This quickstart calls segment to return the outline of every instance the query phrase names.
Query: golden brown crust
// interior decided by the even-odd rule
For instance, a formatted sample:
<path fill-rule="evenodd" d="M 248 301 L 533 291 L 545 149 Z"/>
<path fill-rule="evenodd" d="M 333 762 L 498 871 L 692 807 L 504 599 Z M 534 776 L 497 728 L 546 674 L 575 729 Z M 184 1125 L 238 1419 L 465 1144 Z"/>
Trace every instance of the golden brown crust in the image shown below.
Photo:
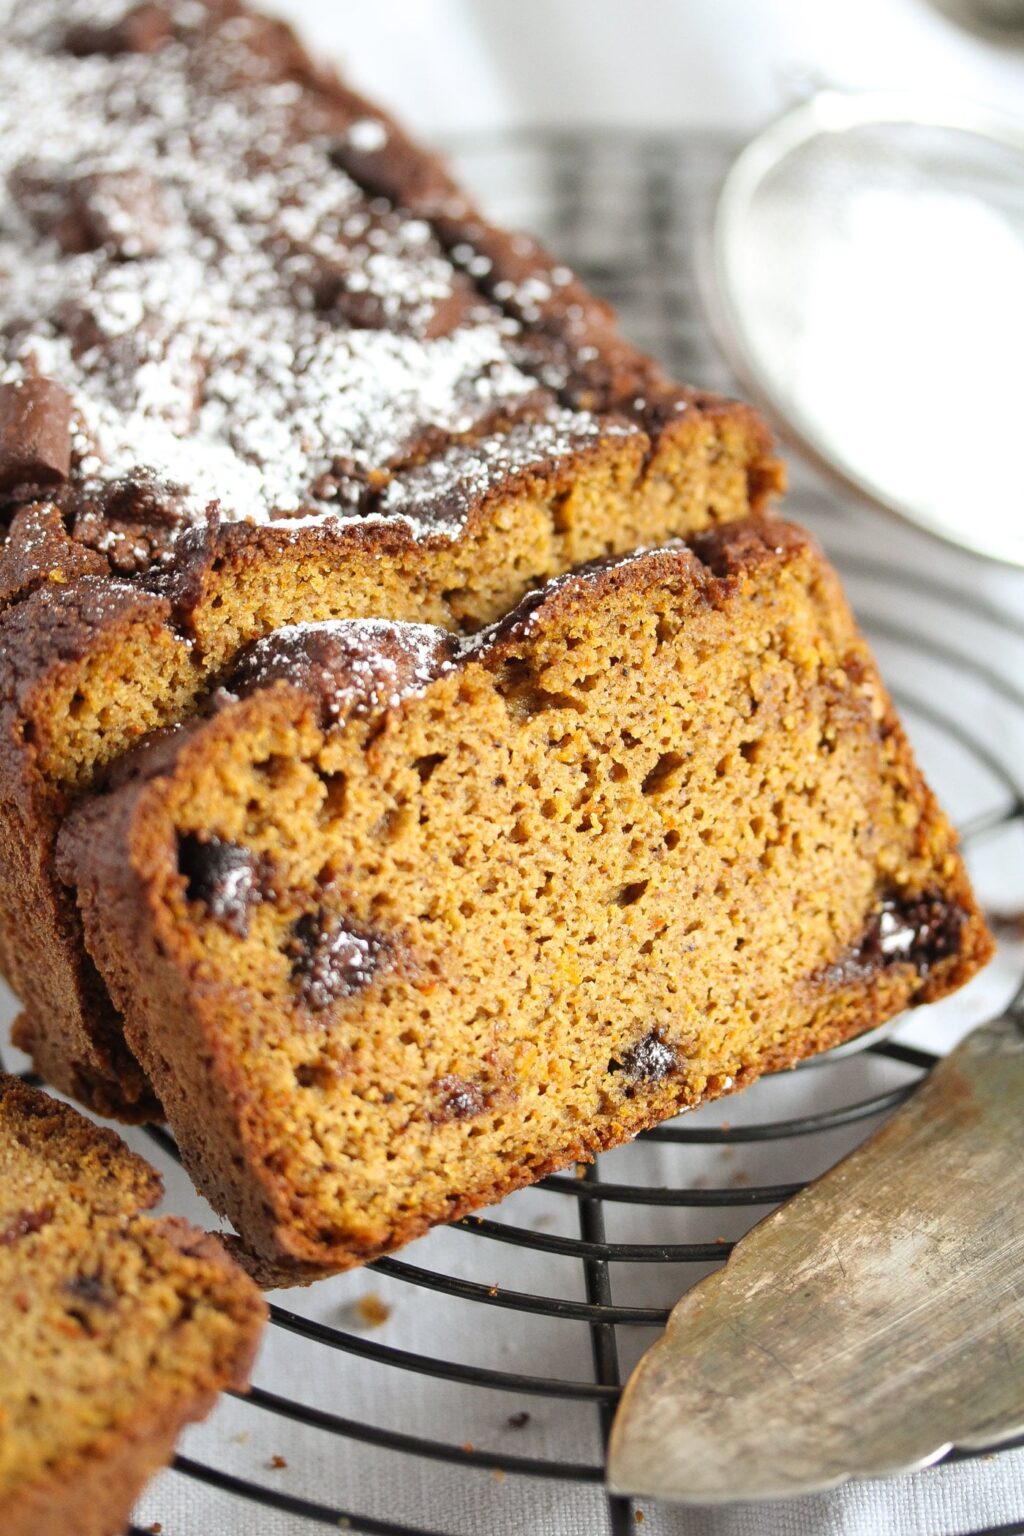
<path fill-rule="evenodd" d="M 87 1189 L 91 1209 L 98 1213 L 132 1215 L 157 1205 L 162 1197 L 163 1185 L 158 1173 L 138 1155 L 130 1151 L 114 1131 L 94 1124 L 71 1107 L 7 1074 L 0 1074 L 0 1112 L 6 1137 L 22 1138 L 53 1184 L 82 1185 Z"/>
<path fill-rule="evenodd" d="M 239 1273 L 218 1240 L 177 1219 L 157 1220 L 139 1213 L 159 1201 L 159 1176 L 110 1131 L 96 1127 L 70 1108 L 9 1077 L 0 1076 L 0 1269 L 3 1275 L 4 1325 L 0 1347 L 0 1524 L 6 1536 L 119 1536 L 145 1481 L 170 1460 L 177 1435 L 186 1424 L 205 1417 L 223 1388 L 244 1389 L 265 1318 L 265 1308 L 252 1284 Z M 100 1406 L 83 1382 L 103 1381 Z"/>
<path fill-rule="evenodd" d="M 66 725 L 78 659 L 102 625 L 108 654 L 116 654 L 130 644 L 143 645 L 163 671 L 169 688 L 175 685 L 175 642 L 167 627 L 168 603 L 108 577 L 89 577 L 70 586 L 45 587 L 4 616 L 0 678 L 0 965 L 14 989 L 33 1005 L 16 1026 L 15 1040 L 34 1054 L 38 1069 L 56 1086 L 89 1104 L 99 1113 L 117 1113 L 126 1119 L 149 1118 L 159 1111 L 152 1096 L 111 1021 L 106 993 L 81 945 L 76 914 L 53 874 L 51 850 L 68 797 L 39 767 L 54 733 Z M 64 709 L 52 707 L 55 691 L 64 701 Z"/>
<path fill-rule="evenodd" d="M 265 684 L 164 741 L 114 793 L 82 803 L 61 834 L 61 877 L 76 889 L 90 949 L 124 1012 L 129 1041 L 157 1087 L 189 1168 L 215 1206 L 230 1213 L 259 1275 L 294 1282 L 377 1255 L 565 1164 L 617 1144 L 668 1115 L 799 1060 L 962 984 L 992 952 L 949 827 L 924 783 L 830 569 L 806 535 L 771 519 L 560 578 L 476 641 L 454 662 L 413 633 L 399 638 L 423 658 L 420 676 L 395 671 L 396 697 L 360 710 L 352 697 L 375 639 L 368 625 L 334 649 L 342 711 L 326 732 L 322 695 L 289 646 L 255 680 Z M 180 865 L 182 840 L 229 851 L 231 880 L 242 866 L 254 906 L 217 907 L 216 869 Z M 594 996 L 604 1022 L 579 1014 L 578 1035 L 546 1039 L 587 997 L 589 924 L 596 924 Z M 320 1158 L 347 1166 L 351 1201 L 313 1173 Z M 655 960 L 631 959 L 643 932 L 674 935 Z M 715 937 L 705 960 L 691 961 L 687 922 Z M 468 995 L 485 1020 L 455 1044 Z M 434 768 L 450 756 L 466 766 L 434 792 Z M 551 877 L 570 882 L 547 916 L 542 896 Z M 487 891 L 507 867 L 508 893 L 491 914 Z M 326 793 L 315 832 L 301 808 Z M 661 1071 L 671 1052 L 685 1052 L 687 1068 Z M 277 809 L 275 772 L 295 813 Z M 585 929 L 562 949 L 558 925 Z M 479 1141 L 460 1140 L 463 1119 L 479 1127 Z M 389 1157 L 383 1184 L 368 1171 Z M 392 1042 L 410 1040 L 392 1063 Z"/>
<path fill-rule="evenodd" d="M 123 1536 L 133 1506 L 146 1483 L 172 1459 L 175 1441 L 189 1419 L 165 1423 L 151 1415 L 102 1455 L 65 1466 L 52 1479 L 21 1490 L 2 1508 L 5 1536 L 65 1536 L 73 1530 L 77 1536 Z M 205 1418 L 215 1399 L 197 1403 L 195 1418 Z"/>

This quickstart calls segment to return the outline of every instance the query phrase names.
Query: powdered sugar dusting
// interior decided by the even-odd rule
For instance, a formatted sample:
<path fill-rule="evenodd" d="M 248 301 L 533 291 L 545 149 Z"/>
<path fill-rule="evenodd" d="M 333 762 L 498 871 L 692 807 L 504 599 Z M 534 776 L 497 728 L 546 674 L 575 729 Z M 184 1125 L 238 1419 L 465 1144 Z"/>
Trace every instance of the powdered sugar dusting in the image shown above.
<path fill-rule="evenodd" d="M 412 522 L 440 523 L 449 518 L 457 520 L 465 507 L 500 485 L 505 486 L 522 473 L 537 471 L 574 456 L 603 439 L 637 436 L 637 426 L 625 421 L 604 421 L 576 411 L 554 410 L 546 421 L 515 424 L 507 432 L 488 434 L 469 445 L 456 443 L 421 465 L 394 476 L 378 499 L 377 510 L 388 517 L 402 516 Z"/>
<path fill-rule="evenodd" d="M 409 622 L 364 619 L 325 621 L 284 626 L 250 646 L 236 665 L 227 692 L 243 694 L 279 681 L 291 682 L 311 693 L 318 701 L 322 721 L 327 726 L 350 714 L 367 715 L 398 705 L 406 697 L 420 691 L 454 665 L 459 644 L 448 632 L 434 626 Z"/>
<path fill-rule="evenodd" d="M 362 153 L 372 153 L 380 151 L 387 141 L 386 129 L 378 119 L 364 118 L 352 123 L 347 131 L 347 139 L 352 147 Z"/>
<path fill-rule="evenodd" d="M 0 6 L 0 176 L 8 194 L 0 212 L 0 383 L 37 373 L 58 380 L 74 398 L 73 501 L 102 524 L 112 493 L 141 479 L 179 521 L 197 520 L 215 502 L 221 519 L 260 522 L 298 513 L 301 520 L 357 515 L 360 487 L 371 485 L 431 434 L 442 443 L 519 409 L 538 387 L 512 360 L 508 343 L 518 326 L 470 288 L 423 223 L 367 196 L 329 159 L 338 130 L 327 101 L 272 72 L 252 40 L 259 22 L 243 17 L 214 24 L 209 7 L 184 0 L 166 4 L 175 36 L 154 52 L 70 55 L 61 48 L 70 28 L 114 26 L 132 9 L 121 0 L 9 0 Z M 563 413 L 504 442 L 494 433 L 478 451 L 443 456 L 417 479 L 399 478 L 377 502 L 378 515 L 405 517 L 419 532 L 445 497 L 474 495 L 508 469 L 562 454 L 597 426 L 585 413 Z M 383 125 L 368 117 L 346 127 L 355 144 L 380 148 Z"/>

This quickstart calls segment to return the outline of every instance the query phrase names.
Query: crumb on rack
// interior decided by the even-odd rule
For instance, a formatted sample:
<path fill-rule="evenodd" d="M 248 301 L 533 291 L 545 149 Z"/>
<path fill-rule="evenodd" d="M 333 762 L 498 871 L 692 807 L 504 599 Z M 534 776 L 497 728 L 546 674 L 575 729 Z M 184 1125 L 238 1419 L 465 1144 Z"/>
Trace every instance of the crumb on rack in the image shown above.
<path fill-rule="evenodd" d="M 354 1309 L 359 1320 L 366 1328 L 373 1328 L 381 1326 L 390 1318 L 392 1310 L 391 1306 L 385 1302 L 374 1292 L 369 1292 L 355 1300 Z"/>

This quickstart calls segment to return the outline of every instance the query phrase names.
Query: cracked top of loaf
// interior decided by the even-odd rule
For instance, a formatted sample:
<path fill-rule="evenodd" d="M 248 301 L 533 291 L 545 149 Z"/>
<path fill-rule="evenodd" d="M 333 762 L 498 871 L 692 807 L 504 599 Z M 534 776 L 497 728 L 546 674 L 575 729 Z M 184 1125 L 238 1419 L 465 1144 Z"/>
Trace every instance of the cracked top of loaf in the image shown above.
<path fill-rule="evenodd" d="M 400 521 L 417 537 L 456 533 L 475 497 L 510 474 L 571 456 L 596 436 L 655 434 L 678 413 L 716 409 L 714 398 L 676 387 L 618 335 L 611 312 L 531 239 L 498 232 L 474 209 L 437 160 L 412 146 L 395 124 L 312 65 L 286 28 L 229 0 L 5 0 L 0 12 L 0 508 L 6 521 L 43 501 L 50 510 L 18 524 L 25 546 L 63 537 L 78 549 L 73 572 L 139 573 L 171 563 L 184 530 L 210 524 L 320 523 L 340 519 Z"/>

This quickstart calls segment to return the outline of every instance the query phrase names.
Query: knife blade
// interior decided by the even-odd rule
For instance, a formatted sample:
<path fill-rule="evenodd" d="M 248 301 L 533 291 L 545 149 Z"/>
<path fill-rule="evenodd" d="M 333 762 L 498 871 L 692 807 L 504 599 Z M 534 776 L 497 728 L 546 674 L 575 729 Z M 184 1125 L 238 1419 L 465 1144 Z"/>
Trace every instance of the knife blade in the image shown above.
<path fill-rule="evenodd" d="M 700 1504 L 782 1496 L 825 1490 L 853 1477 L 878 1477 L 920 1469 L 954 1448 L 996 1444 L 1024 1432 L 1024 990 L 1005 1015 L 975 1030 L 934 1068 L 905 1105 L 867 1142 L 745 1235 L 723 1267 L 696 1285 L 673 1309 L 666 1333 L 644 1356 L 626 1386 L 609 1443 L 608 1482 L 615 1492 Z"/>

